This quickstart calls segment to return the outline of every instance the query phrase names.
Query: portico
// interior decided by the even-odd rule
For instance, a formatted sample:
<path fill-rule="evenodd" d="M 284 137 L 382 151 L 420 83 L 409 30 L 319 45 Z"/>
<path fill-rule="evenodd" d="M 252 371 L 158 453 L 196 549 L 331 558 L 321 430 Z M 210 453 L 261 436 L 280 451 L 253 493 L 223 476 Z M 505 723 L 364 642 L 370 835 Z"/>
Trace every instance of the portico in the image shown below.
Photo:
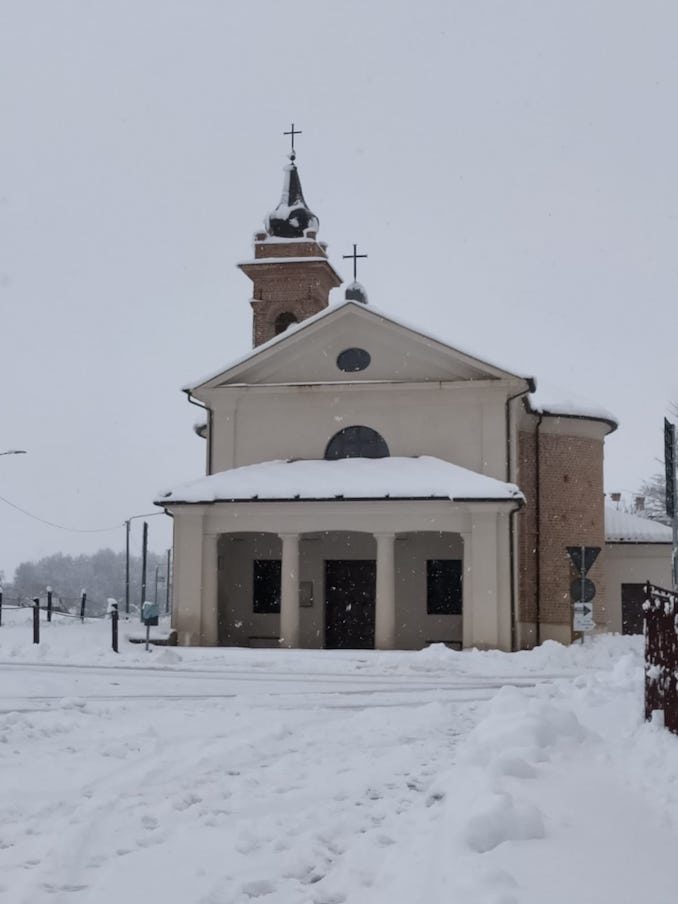
<path fill-rule="evenodd" d="M 168 505 L 175 520 L 175 624 L 181 644 L 269 646 L 322 648 L 326 646 L 373 646 L 378 649 L 419 648 L 434 641 L 460 647 L 511 648 L 509 554 L 509 512 L 520 504 L 516 499 L 461 502 L 440 499 L 402 500 L 249 501 Z M 279 563 L 279 600 L 271 605 L 257 597 L 254 586 L 261 563 Z M 328 564 L 363 563 L 361 574 L 373 573 L 373 585 L 344 580 L 330 589 Z M 446 573 L 453 573 L 457 562 L 460 598 L 457 608 L 449 597 L 436 602 L 431 595 Z M 361 617 L 367 638 L 350 633 Z M 347 642 L 336 641 L 346 631 Z"/>

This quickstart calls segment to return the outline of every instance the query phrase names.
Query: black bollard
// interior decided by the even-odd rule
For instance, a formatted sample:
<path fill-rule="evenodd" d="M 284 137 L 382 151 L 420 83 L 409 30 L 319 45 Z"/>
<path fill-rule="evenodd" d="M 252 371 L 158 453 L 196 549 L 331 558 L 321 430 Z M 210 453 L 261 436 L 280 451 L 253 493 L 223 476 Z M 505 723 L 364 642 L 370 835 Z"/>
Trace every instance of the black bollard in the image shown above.
<path fill-rule="evenodd" d="M 112 648 L 114 652 L 118 653 L 118 622 L 119 618 L 118 605 L 117 604 L 111 604 L 111 620 L 112 642 Z"/>
<path fill-rule="evenodd" d="M 40 623 L 39 616 L 40 610 L 39 605 L 40 603 L 39 598 L 33 598 L 33 644 L 40 644 Z"/>

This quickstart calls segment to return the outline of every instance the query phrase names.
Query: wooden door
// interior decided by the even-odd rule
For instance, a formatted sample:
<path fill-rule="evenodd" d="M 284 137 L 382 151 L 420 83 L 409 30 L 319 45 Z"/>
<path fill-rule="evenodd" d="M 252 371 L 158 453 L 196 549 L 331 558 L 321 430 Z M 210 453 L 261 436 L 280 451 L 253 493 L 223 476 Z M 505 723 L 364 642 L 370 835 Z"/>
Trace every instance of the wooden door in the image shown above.
<path fill-rule="evenodd" d="M 325 565 L 325 647 L 329 649 L 374 649 L 375 618 L 376 564 L 374 560 L 326 560 Z"/>

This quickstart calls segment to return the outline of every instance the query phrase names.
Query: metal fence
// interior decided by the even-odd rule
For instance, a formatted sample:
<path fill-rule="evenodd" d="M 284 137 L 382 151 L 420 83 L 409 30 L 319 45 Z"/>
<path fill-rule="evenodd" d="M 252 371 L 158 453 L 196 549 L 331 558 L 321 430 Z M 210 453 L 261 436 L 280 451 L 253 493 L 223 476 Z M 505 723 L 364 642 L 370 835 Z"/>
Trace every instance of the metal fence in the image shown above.
<path fill-rule="evenodd" d="M 648 582 L 645 586 L 645 601 L 643 605 L 645 616 L 645 719 L 651 720 L 655 711 L 663 712 L 664 726 L 670 731 L 678 735 L 678 592 L 654 586 Z"/>

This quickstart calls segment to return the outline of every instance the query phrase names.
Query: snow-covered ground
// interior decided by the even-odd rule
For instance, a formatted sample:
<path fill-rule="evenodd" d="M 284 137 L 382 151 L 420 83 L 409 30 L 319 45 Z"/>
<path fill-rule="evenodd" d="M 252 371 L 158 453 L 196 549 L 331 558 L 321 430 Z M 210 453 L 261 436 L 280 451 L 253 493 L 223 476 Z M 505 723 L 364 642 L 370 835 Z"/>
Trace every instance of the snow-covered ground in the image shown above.
<path fill-rule="evenodd" d="M 7 613 L 0 634 L 0 902 L 110 904 L 157 901 L 163 904 L 531 904 L 675 904 L 678 888 L 673 865 L 678 839 L 678 738 L 642 721 L 642 653 L 640 640 L 614 637 L 567 649 L 551 643 L 529 654 L 455 653 L 439 647 L 418 653 L 155 649 L 149 653 L 122 640 L 118 657 L 108 650 L 108 627 L 104 622 L 43 624 L 43 644 L 32 646 L 28 613 Z"/>

